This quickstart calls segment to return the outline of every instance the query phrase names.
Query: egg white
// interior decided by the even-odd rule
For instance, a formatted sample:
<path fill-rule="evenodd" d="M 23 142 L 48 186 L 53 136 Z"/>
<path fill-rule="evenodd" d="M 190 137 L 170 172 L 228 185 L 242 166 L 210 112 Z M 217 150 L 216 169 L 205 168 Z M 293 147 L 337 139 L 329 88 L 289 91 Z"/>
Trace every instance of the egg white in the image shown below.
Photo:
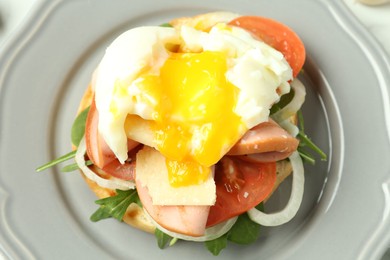
<path fill-rule="evenodd" d="M 194 53 L 205 51 L 223 52 L 227 54 L 228 69 L 225 75 L 228 81 L 240 89 L 236 106 L 235 113 L 241 116 L 243 122 L 248 129 L 268 119 L 270 106 L 279 100 L 281 94 L 289 92 L 290 88 L 288 81 L 292 79 L 292 71 L 282 54 L 271 47 L 255 38 L 249 33 L 241 28 L 228 26 L 224 23 L 217 23 L 207 32 L 182 24 L 176 28 L 162 27 L 141 27 L 132 29 L 119 36 L 108 48 L 97 70 L 95 84 L 95 96 L 96 106 L 99 113 L 99 130 L 108 145 L 120 161 L 124 162 L 127 158 L 127 137 L 138 140 L 153 147 L 153 133 L 145 125 L 136 127 L 129 133 L 125 132 L 124 125 L 127 115 L 132 114 L 137 115 L 144 119 L 153 120 L 157 101 L 143 93 L 137 86 L 138 77 L 143 73 L 158 75 L 160 69 L 169 56 L 170 51 L 167 46 L 179 46 L 179 50 Z"/>

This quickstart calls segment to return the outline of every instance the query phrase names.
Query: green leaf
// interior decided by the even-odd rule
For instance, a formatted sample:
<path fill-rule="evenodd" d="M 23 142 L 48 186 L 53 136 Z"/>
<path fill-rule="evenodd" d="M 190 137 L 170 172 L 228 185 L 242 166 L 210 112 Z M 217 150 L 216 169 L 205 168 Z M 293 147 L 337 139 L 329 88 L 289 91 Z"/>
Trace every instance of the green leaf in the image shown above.
<path fill-rule="evenodd" d="M 71 139 L 72 143 L 76 146 L 78 146 L 85 133 L 85 126 L 88 113 L 89 109 L 89 107 L 84 110 L 78 115 L 73 123 L 71 131 Z M 40 172 L 44 170 L 66 161 L 75 157 L 76 151 L 72 151 L 41 166 L 36 169 L 36 172 Z M 64 167 L 65 171 L 70 171 L 77 169 L 74 165 L 72 166 L 68 166 Z"/>
<path fill-rule="evenodd" d="M 305 151 L 305 148 L 312 151 L 316 153 L 320 156 L 322 160 L 326 161 L 327 160 L 327 156 L 304 132 L 304 121 L 303 114 L 301 110 L 300 109 L 297 113 L 299 125 L 299 132 L 297 137 L 300 140 L 298 148 L 298 151 L 301 157 L 304 161 L 313 165 L 315 164 L 315 158 L 307 151 Z"/>
<path fill-rule="evenodd" d="M 213 240 L 207 241 L 204 242 L 207 249 L 215 256 L 219 255 L 219 254 L 227 245 L 227 239 L 228 235 L 227 233 L 222 236 Z"/>
<path fill-rule="evenodd" d="M 159 25 L 161 27 L 174 27 L 170 24 L 168 23 L 164 23 Z"/>
<path fill-rule="evenodd" d="M 233 226 L 228 233 L 228 240 L 238 244 L 250 244 L 256 241 L 258 238 L 260 234 L 260 225 L 252 221 L 247 214 L 248 213 L 244 213 L 239 216 L 236 222 Z"/>
<path fill-rule="evenodd" d="M 73 163 L 73 164 L 68 165 L 62 168 L 61 171 L 64 172 L 71 172 L 79 169 L 79 167 L 77 163 Z M 90 160 L 89 160 L 85 162 L 85 165 L 88 166 L 92 165 L 94 163 Z"/>
<path fill-rule="evenodd" d="M 227 246 L 227 242 L 230 241 L 242 245 L 246 244 L 250 244 L 256 241 L 260 235 L 260 225 L 252 221 L 246 212 L 238 217 L 237 221 L 233 226 L 227 233 L 220 237 L 213 240 L 207 241 L 206 240 L 205 245 L 212 254 L 216 256 Z M 257 209 L 262 211 L 264 210 L 263 203 L 261 203 L 256 206 Z"/>
<path fill-rule="evenodd" d="M 304 132 L 304 119 L 303 115 L 302 110 L 298 110 L 297 114 L 298 118 L 299 126 L 300 131 Z"/>
<path fill-rule="evenodd" d="M 315 165 L 315 158 L 302 149 L 297 148 L 299 149 L 298 150 L 299 154 L 304 161 L 305 162 L 312 164 L 310 165 Z"/>
<path fill-rule="evenodd" d="M 302 143 L 302 146 L 306 146 L 308 147 L 315 152 L 319 154 L 322 160 L 327 160 L 327 155 L 316 145 L 311 140 L 304 132 L 300 131 L 298 134 L 298 137 Z"/>
<path fill-rule="evenodd" d="M 71 140 L 73 145 L 78 146 L 80 142 L 84 135 L 85 131 L 86 121 L 90 107 L 88 107 L 81 112 L 80 112 L 73 123 L 71 130 Z"/>
<path fill-rule="evenodd" d="M 105 209 L 102 207 L 101 207 L 91 215 L 90 220 L 94 222 L 96 222 L 105 219 L 110 218 L 112 217 L 111 213 L 107 210 L 103 210 Z"/>
<path fill-rule="evenodd" d="M 63 162 L 64 162 L 75 157 L 76 151 L 72 151 L 64 155 L 49 162 L 41 166 L 36 169 L 36 172 L 40 172 L 51 167 Z"/>
<path fill-rule="evenodd" d="M 274 104 L 271 108 L 270 111 L 270 115 L 271 115 L 285 107 L 286 105 L 290 103 L 294 96 L 294 91 L 292 88 L 290 92 L 283 95 L 281 97 L 278 103 Z"/>
<path fill-rule="evenodd" d="M 174 238 L 170 236 L 159 229 L 157 227 L 154 234 L 157 240 L 158 247 L 161 249 L 163 249 L 167 247 L 167 246 L 171 246 L 175 244 L 177 240 L 177 238 Z"/>
<path fill-rule="evenodd" d="M 264 203 L 262 202 L 258 204 L 255 208 L 260 211 L 264 212 Z"/>
<path fill-rule="evenodd" d="M 120 190 L 116 190 L 117 195 L 110 197 L 105 198 L 95 201 L 96 204 L 100 205 L 99 209 L 94 212 L 90 218 L 91 221 L 96 222 L 100 220 L 112 217 L 118 219 L 116 220 L 122 221 L 124 215 L 128 207 L 131 203 L 135 203 L 139 204 L 140 202 L 137 191 L 135 190 L 130 190 L 124 191 Z"/>

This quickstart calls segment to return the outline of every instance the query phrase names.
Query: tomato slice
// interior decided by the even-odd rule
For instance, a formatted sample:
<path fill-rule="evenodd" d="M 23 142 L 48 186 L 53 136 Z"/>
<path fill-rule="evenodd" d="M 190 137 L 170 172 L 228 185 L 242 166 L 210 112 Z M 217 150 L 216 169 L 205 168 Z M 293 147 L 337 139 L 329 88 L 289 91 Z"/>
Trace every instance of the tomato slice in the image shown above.
<path fill-rule="evenodd" d="M 247 162 L 235 157 L 224 156 L 216 166 L 215 173 L 216 191 L 217 197 L 215 205 L 211 207 L 207 223 L 207 226 L 212 226 L 233 217 L 243 213 L 256 206 L 268 196 L 272 192 L 276 179 L 276 162 L 267 163 Z"/>
<path fill-rule="evenodd" d="M 293 75 L 295 78 L 303 66 L 306 56 L 305 48 L 301 40 L 295 32 L 285 25 L 271 19 L 263 17 L 251 16 L 241 16 L 231 21 L 229 24 L 237 26 L 247 30 L 251 32 L 266 43 L 282 53 L 293 70 Z"/>

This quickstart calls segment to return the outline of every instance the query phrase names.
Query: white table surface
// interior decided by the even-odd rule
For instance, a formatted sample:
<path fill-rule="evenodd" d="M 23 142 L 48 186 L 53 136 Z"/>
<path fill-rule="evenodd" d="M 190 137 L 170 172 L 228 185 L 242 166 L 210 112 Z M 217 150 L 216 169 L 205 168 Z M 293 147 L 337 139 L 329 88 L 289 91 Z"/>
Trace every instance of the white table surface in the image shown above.
<path fill-rule="evenodd" d="M 390 57 L 390 3 L 376 6 L 367 6 L 362 4 L 357 0 L 343 0 L 350 10 L 355 14 L 358 19 L 380 43 L 388 54 Z M 36 1 L 37 0 L 0 0 L 0 52 L 5 41 L 13 35 L 23 23 L 25 18 Z M 384 259 L 390 259 L 390 249 L 383 258 Z"/>
<path fill-rule="evenodd" d="M 349 8 L 374 36 L 382 45 L 390 56 L 390 3 L 376 6 L 367 6 L 362 4 L 357 0 L 343 0 Z M 13 32 L 17 31 L 18 27 L 22 24 L 31 7 L 37 0 L 0 0 L 0 51 L 3 43 L 7 38 L 12 36 Z"/>

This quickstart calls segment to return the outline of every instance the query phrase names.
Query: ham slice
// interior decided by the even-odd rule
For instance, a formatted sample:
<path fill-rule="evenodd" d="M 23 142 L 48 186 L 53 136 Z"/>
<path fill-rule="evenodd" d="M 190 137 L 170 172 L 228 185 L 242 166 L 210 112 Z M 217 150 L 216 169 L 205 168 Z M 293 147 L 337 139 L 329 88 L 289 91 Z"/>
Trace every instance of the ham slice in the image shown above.
<path fill-rule="evenodd" d="M 153 205 L 152 199 L 148 192 L 147 187 L 143 186 L 141 182 L 137 179 L 136 184 L 138 194 L 144 208 L 153 219 L 155 221 L 160 225 L 166 229 L 174 232 L 187 235 L 196 237 L 204 235 L 205 231 L 210 208 L 210 206 L 171 206 Z"/>
<path fill-rule="evenodd" d="M 215 183 L 212 177 L 196 187 L 191 186 L 177 187 L 171 187 L 169 183 L 169 177 L 165 158 L 155 149 L 146 146 L 137 153 L 136 162 L 136 188 L 144 209 L 152 218 L 157 223 L 164 228 L 173 232 L 196 237 L 204 235 L 210 208 L 215 202 Z"/>
<path fill-rule="evenodd" d="M 279 161 L 288 157 L 291 153 L 297 149 L 299 141 L 278 125 L 277 123 L 270 119 L 268 122 L 261 123 L 251 129 L 234 145 L 228 153 L 228 155 L 242 155 L 247 160 L 261 162 Z M 98 111 L 97 111 L 94 99 L 93 99 L 86 123 L 86 137 L 87 153 L 89 157 L 94 163 L 98 167 L 102 169 L 116 159 L 115 155 L 98 132 Z M 129 139 L 128 140 L 128 150 L 130 151 L 139 145 L 139 142 Z"/>
<path fill-rule="evenodd" d="M 87 154 L 90 160 L 98 167 L 102 169 L 106 166 L 112 162 L 117 159 L 115 155 L 106 143 L 103 138 L 98 131 L 98 120 L 99 116 L 96 107 L 95 102 L 93 98 L 87 118 L 86 124 L 85 135 L 86 144 L 87 150 Z M 129 151 L 138 146 L 139 143 L 128 138 L 128 143 L 127 143 Z"/>
<path fill-rule="evenodd" d="M 264 162 L 281 160 L 287 158 L 291 153 L 297 149 L 299 142 L 297 139 L 292 136 L 275 122 L 270 119 L 269 121 L 259 124 L 248 131 L 231 149 L 228 153 L 228 155 L 245 155 L 247 159 L 252 159 L 256 161 L 264 161 Z"/>
<path fill-rule="evenodd" d="M 252 154 L 248 154 L 240 156 L 240 158 L 246 161 L 253 162 L 267 163 L 268 162 L 275 162 L 288 158 L 291 154 L 292 153 L 291 151 L 285 152 L 279 152 L 275 151 L 273 152 L 267 152 Z"/>
<path fill-rule="evenodd" d="M 277 161 L 288 157 L 292 152 L 296 150 L 299 143 L 297 139 L 293 137 L 276 123 L 270 119 L 270 121 L 262 123 L 249 130 L 232 148 L 228 154 L 231 155 L 239 155 L 247 160 L 262 161 Z M 171 231 L 195 237 L 204 235 L 210 210 L 210 206 L 206 205 L 198 206 L 184 205 L 154 205 L 147 187 L 142 184 L 136 177 L 136 185 L 139 196 L 144 208 L 153 219 L 161 226 Z M 98 131 L 98 112 L 94 101 L 93 101 L 87 118 L 86 127 L 86 136 L 87 154 L 97 167 L 103 169 L 114 168 L 110 166 L 118 167 L 115 156 Z M 133 162 L 126 167 L 127 176 L 126 179 L 134 179 L 135 166 Z M 128 138 L 128 150 L 132 150 L 140 144 Z"/>

